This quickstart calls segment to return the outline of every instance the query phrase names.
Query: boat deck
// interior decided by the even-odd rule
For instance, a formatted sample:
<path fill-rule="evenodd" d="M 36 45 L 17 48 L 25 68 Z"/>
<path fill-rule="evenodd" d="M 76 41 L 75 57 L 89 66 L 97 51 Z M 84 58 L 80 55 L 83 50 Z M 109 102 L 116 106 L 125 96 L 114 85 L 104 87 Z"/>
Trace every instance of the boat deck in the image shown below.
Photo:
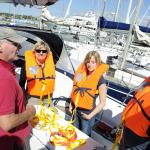
<path fill-rule="evenodd" d="M 49 131 L 37 130 L 39 129 L 32 128 L 31 133 L 31 138 L 29 140 L 29 145 L 27 145 L 27 148 L 31 147 L 29 148 L 32 150 L 39 150 L 37 149 L 44 150 L 66 150 L 66 147 L 64 146 L 58 146 L 54 147 L 49 141 L 50 137 L 50 135 Z M 97 142 L 93 139 L 85 134 L 79 130 L 80 129 L 75 128 L 77 135 L 78 138 L 81 139 L 86 139 L 86 143 L 76 148 L 76 150 L 95 150 L 93 149 L 103 150 L 103 144 L 100 143 L 102 142 Z M 57 107 L 57 112 L 60 116 L 65 118 L 66 114 L 59 109 Z"/>

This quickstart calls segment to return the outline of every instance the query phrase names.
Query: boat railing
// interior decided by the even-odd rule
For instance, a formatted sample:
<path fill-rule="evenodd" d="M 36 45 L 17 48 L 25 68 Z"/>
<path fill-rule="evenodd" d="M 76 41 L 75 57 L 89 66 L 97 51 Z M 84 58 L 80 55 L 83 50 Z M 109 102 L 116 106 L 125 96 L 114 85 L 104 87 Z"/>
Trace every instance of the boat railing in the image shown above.
<path fill-rule="evenodd" d="M 127 104 L 130 99 L 133 95 L 134 91 L 133 88 L 129 88 L 118 83 L 117 83 L 110 81 L 107 80 L 107 97 L 111 99 L 120 104 L 125 105 Z"/>
<path fill-rule="evenodd" d="M 129 93 L 123 92 L 119 90 L 113 89 L 115 88 L 108 87 L 108 89 L 110 89 L 116 92 L 118 92 L 122 94 L 126 94 L 125 95 Z M 127 95 L 130 96 L 132 96 L 132 94 Z"/>
<path fill-rule="evenodd" d="M 110 68 L 106 75 L 106 79 L 109 79 L 107 80 L 112 81 L 116 83 L 122 84 L 122 85 L 127 87 L 130 88 L 134 88 L 134 87 L 139 85 L 139 83 L 141 83 L 144 79 L 147 76 L 134 72 L 132 71 L 134 70 L 130 70 L 126 69 L 120 70 L 116 68 L 110 67 Z"/>

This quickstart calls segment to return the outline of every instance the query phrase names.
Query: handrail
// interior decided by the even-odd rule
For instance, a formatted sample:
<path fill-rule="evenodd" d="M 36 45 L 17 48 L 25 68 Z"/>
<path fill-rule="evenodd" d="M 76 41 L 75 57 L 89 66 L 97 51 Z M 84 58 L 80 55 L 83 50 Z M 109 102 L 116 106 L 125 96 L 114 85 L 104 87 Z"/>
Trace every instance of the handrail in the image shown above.
<path fill-rule="evenodd" d="M 128 93 L 123 92 L 119 90 L 109 87 L 107 88 L 118 92 L 123 94 L 127 95 Z M 129 96 L 132 96 L 130 93 Z"/>

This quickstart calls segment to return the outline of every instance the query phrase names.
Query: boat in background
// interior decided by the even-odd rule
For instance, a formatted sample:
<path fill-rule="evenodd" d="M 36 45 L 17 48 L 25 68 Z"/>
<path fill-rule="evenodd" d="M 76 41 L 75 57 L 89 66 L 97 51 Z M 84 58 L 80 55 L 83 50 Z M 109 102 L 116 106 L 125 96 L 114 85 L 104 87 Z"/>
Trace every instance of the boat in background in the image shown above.
<path fill-rule="evenodd" d="M 73 16 L 58 18 L 54 16 L 53 17 L 49 11 L 48 11 L 47 7 L 42 7 L 41 10 L 41 19 L 42 23 L 47 25 L 51 30 L 56 30 L 53 32 L 65 33 L 63 32 L 68 33 L 74 34 L 79 33 L 81 35 L 87 35 L 87 34 L 95 36 L 96 32 L 98 19 L 97 18 L 95 13 L 91 11 L 89 11 L 82 16 Z"/>

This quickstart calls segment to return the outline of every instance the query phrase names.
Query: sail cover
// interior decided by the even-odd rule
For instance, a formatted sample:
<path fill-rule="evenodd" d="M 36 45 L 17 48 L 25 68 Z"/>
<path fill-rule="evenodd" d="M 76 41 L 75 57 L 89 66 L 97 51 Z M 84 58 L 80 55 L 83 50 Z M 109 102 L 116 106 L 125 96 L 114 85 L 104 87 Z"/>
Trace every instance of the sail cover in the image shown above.
<path fill-rule="evenodd" d="M 129 30 L 130 28 L 130 24 L 128 24 L 120 22 L 110 21 L 106 19 L 103 17 L 99 17 L 98 22 L 98 28 L 103 29 L 101 28 L 110 29 L 125 30 Z M 139 29 L 143 32 L 150 33 L 150 28 L 149 27 L 139 26 Z"/>
<path fill-rule="evenodd" d="M 0 3 L 14 3 L 15 5 L 19 4 L 24 5 L 28 5 L 35 6 L 33 5 L 44 6 L 48 6 L 53 4 L 57 1 L 59 0 L 0 0 Z"/>
<path fill-rule="evenodd" d="M 135 24 L 133 28 L 134 40 L 133 38 L 134 42 L 147 45 L 148 46 L 150 46 L 150 38 L 146 33 L 142 32 L 139 28 L 140 27 L 136 25 Z"/>

